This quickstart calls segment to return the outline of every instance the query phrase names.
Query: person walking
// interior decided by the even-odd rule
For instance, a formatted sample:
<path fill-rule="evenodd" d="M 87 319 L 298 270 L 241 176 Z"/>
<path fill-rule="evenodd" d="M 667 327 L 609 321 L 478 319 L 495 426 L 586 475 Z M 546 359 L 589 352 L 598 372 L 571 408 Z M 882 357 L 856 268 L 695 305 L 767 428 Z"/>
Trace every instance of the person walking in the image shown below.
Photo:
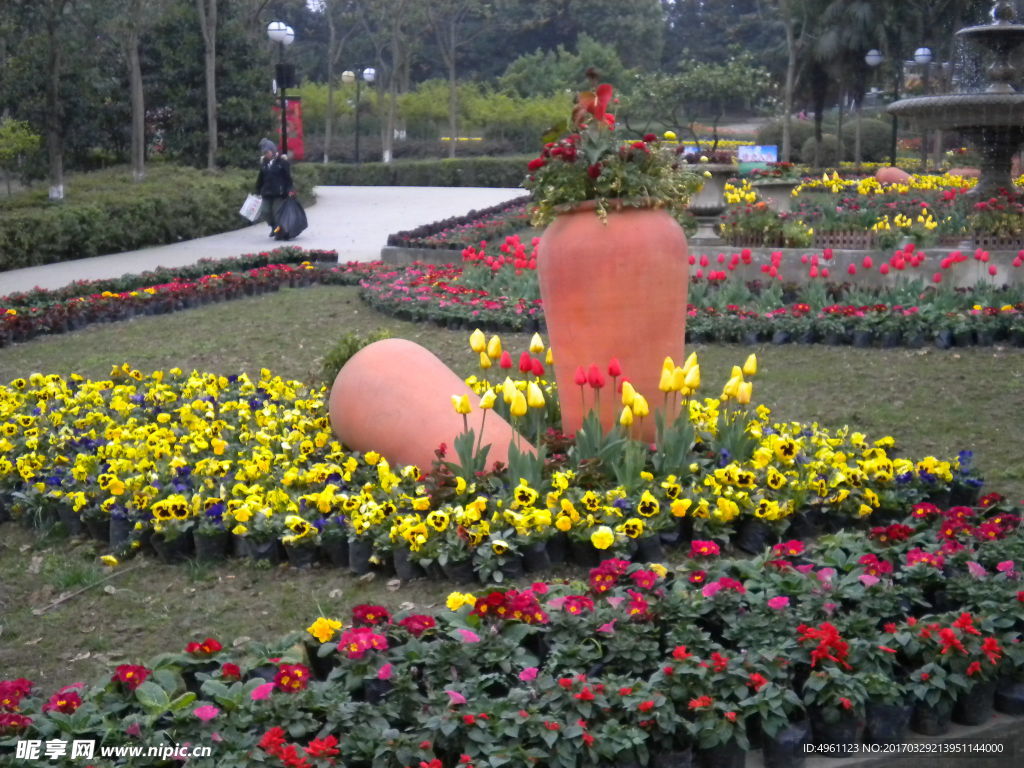
<path fill-rule="evenodd" d="M 270 237 L 275 237 L 278 226 L 278 214 L 284 201 L 295 194 L 289 163 L 286 154 L 278 153 L 275 143 L 264 137 L 259 143 L 262 156 L 260 168 L 256 183 L 256 192 L 262 196 L 262 204 L 257 221 L 264 218 L 270 226 Z"/>

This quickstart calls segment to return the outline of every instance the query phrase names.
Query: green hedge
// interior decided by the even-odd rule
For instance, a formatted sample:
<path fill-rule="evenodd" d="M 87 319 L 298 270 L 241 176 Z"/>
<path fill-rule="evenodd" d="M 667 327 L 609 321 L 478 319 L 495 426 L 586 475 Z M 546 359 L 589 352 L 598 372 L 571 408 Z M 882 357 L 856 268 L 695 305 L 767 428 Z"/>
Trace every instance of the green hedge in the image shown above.
<path fill-rule="evenodd" d="M 256 171 L 234 170 L 211 174 L 186 167 L 156 166 L 147 171 L 147 179 L 141 183 L 132 183 L 128 170 L 123 168 L 73 176 L 66 186 L 66 199 L 59 203 L 50 203 L 43 188 L 0 201 L 0 271 L 83 258 L 169 243 L 228 231 L 248 225 L 237 211 L 255 181 Z M 304 201 L 312 201 L 310 173 L 296 173 L 296 184 Z"/>
<path fill-rule="evenodd" d="M 476 187 L 519 187 L 524 177 L 530 156 L 508 156 L 504 157 L 484 157 L 404 161 L 364 163 L 358 165 L 334 163 L 302 166 L 306 170 L 315 173 L 318 184 L 325 185 L 360 186 L 453 186 Z"/>

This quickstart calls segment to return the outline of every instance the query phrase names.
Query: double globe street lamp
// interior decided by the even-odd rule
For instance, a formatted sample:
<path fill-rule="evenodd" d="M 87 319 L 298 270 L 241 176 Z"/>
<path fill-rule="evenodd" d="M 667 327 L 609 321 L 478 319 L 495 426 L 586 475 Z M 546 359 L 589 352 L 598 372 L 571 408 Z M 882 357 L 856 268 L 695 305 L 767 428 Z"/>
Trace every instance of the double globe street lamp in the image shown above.
<path fill-rule="evenodd" d="M 294 65 L 285 64 L 285 48 L 294 41 L 295 35 L 294 30 L 283 22 L 279 21 L 272 21 L 267 28 L 267 35 L 270 40 L 279 44 L 279 59 L 276 70 L 275 84 L 280 96 L 281 132 L 281 150 L 283 154 L 288 154 L 287 129 L 287 111 L 286 88 L 296 86 Z"/>
<path fill-rule="evenodd" d="M 913 56 L 915 62 L 923 67 L 923 87 L 926 95 L 929 89 L 930 64 L 934 58 L 930 48 L 922 46 L 916 49 Z M 898 125 L 897 117 L 892 115 L 892 131 L 890 153 L 890 165 L 896 166 Z M 876 68 L 884 62 L 885 58 L 884 54 L 876 48 L 867 52 L 864 59 L 866 64 L 872 68 Z M 893 92 L 893 102 L 898 101 L 900 96 L 900 89 L 903 73 L 902 64 L 896 68 Z M 927 131 L 922 129 L 921 163 L 923 172 L 926 163 L 927 153 Z"/>
<path fill-rule="evenodd" d="M 342 73 L 342 81 L 347 84 L 355 83 L 356 87 L 355 102 L 354 108 L 355 114 L 355 143 L 354 147 L 355 161 L 358 165 L 360 161 L 360 111 L 361 99 L 360 92 L 361 82 L 365 81 L 369 86 L 375 81 L 376 71 L 373 67 L 367 67 L 362 69 L 358 74 L 348 69 Z"/>

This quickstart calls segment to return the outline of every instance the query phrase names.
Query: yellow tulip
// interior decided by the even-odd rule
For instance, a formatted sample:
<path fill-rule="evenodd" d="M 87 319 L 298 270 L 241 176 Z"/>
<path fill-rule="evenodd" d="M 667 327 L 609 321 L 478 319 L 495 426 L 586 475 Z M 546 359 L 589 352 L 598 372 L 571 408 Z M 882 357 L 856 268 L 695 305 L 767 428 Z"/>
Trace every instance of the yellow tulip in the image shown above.
<path fill-rule="evenodd" d="M 500 357 L 502 353 L 502 348 L 500 339 L 496 334 L 490 338 L 487 344 L 486 351 L 488 356 L 492 359 L 496 359 Z"/>
<path fill-rule="evenodd" d="M 636 394 L 635 390 L 631 383 L 625 380 L 622 384 L 622 394 L 621 401 L 622 405 L 627 406 L 631 405 Z"/>
<path fill-rule="evenodd" d="M 512 416 L 517 417 L 524 416 L 528 410 L 528 403 L 524 394 L 516 389 L 510 405 L 510 412 Z"/>
<path fill-rule="evenodd" d="M 671 371 L 675 368 L 675 364 L 673 360 L 670 356 L 666 356 L 663 361 L 662 366 L 663 370 L 667 370 Z"/>
<path fill-rule="evenodd" d="M 543 393 L 541 389 L 536 382 L 532 381 L 528 383 L 526 397 L 527 405 L 532 408 L 543 408 L 545 405 L 545 401 Z"/>
<path fill-rule="evenodd" d="M 545 363 L 549 366 L 553 364 L 553 355 L 552 351 L 550 347 L 548 347 L 545 358 Z"/>
<path fill-rule="evenodd" d="M 670 368 L 663 367 L 660 374 L 658 387 L 660 391 L 667 393 L 673 390 L 673 376 L 674 366 Z"/>
<path fill-rule="evenodd" d="M 478 328 L 472 332 L 469 338 L 469 344 L 472 351 L 476 353 L 481 353 L 485 352 L 487 345 L 486 335 Z"/>
<path fill-rule="evenodd" d="M 481 351 L 479 354 L 479 361 L 480 367 L 484 370 L 489 369 L 492 365 L 490 357 L 487 355 L 486 351 Z"/>
<path fill-rule="evenodd" d="M 624 406 L 620 414 L 619 420 L 619 424 L 625 427 L 630 427 L 633 423 L 633 412 L 629 406 Z"/>
<path fill-rule="evenodd" d="M 642 418 L 649 415 L 649 405 L 645 397 L 640 394 L 636 394 L 631 407 L 634 415 L 639 418 Z"/>
<path fill-rule="evenodd" d="M 672 372 L 671 383 L 671 389 L 674 391 L 681 391 L 685 386 L 685 379 L 687 371 L 682 368 L 677 366 Z"/>
<path fill-rule="evenodd" d="M 699 364 L 695 364 L 687 373 L 684 380 L 684 386 L 692 392 L 700 387 L 701 382 L 700 373 L 700 368 Z"/>
<path fill-rule="evenodd" d="M 722 398 L 735 398 L 742 380 L 736 377 L 731 377 L 724 387 L 722 393 Z"/>
<path fill-rule="evenodd" d="M 742 370 L 744 374 L 751 377 L 757 375 L 757 361 L 756 354 L 753 353 L 749 355 L 744 364 Z"/>
<path fill-rule="evenodd" d="M 733 365 L 730 374 L 730 378 L 738 378 L 741 382 L 743 379 L 743 372 L 740 366 Z"/>
<path fill-rule="evenodd" d="M 479 407 L 485 410 L 493 408 L 497 397 L 496 391 L 490 388 L 480 399 Z"/>
<path fill-rule="evenodd" d="M 453 407 L 456 413 L 464 415 L 471 413 L 471 406 L 469 400 L 468 395 L 465 394 L 461 395 L 452 395 L 451 399 Z"/>
<path fill-rule="evenodd" d="M 544 351 L 545 346 L 542 339 L 538 333 L 534 333 L 530 342 L 529 349 L 532 354 L 538 355 Z"/>
<path fill-rule="evenodd" d="M 683 367 L 684 371 L 689 372 L 689 370 L 698 364 L 698 358 L 696 352 L 691 352 L 684 363 Z"/>
<path fill-rule="evenodd" d="M 752 382 L 743 382 L 738 385 L 736 396 L 737 403 L 745 405 L 750 403 L 752 392 Z"/>
<path fill-rule="evenodd" d="M 511 404 L 517 391 L 515 384 L 508 376 L 501 385 L 502 389 L 503 400 L 507 404 Z"/>

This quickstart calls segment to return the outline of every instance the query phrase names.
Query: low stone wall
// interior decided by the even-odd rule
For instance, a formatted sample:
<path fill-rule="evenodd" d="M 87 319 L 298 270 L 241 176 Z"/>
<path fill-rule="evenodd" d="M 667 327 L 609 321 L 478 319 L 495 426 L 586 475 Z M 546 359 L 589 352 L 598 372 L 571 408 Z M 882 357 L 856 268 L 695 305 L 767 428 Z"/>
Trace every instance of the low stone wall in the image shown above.
<path fill-rule="evenodd" d="M 462 263 L 462 251 L 452 249 L 413 248 L 390 246 L 384 246 L 381 251 L 381 260 L 388 264 L 399 265 L 407 265 L 417 261 L 432 264 Z"/>

